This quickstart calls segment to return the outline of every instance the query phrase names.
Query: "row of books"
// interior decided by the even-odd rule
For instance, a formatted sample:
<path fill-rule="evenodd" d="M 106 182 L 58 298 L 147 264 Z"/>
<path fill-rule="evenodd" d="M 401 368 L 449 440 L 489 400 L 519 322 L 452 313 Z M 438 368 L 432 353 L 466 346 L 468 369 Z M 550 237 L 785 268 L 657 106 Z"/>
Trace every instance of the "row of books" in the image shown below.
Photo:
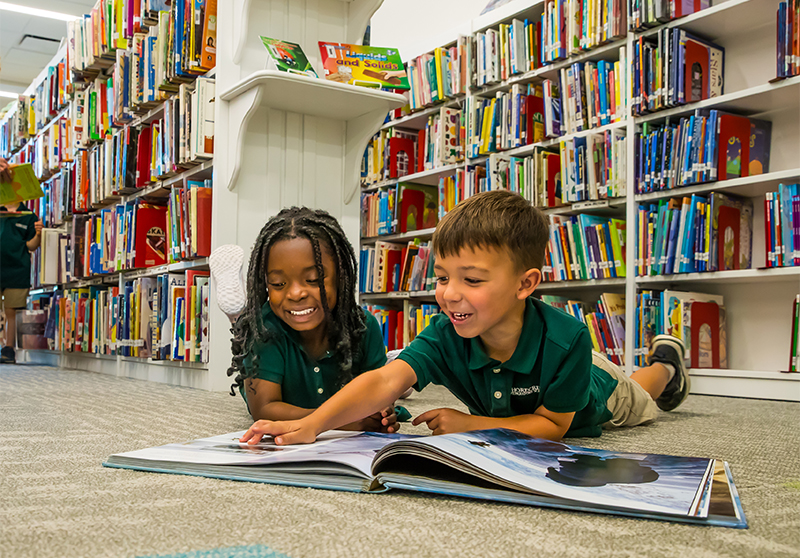
<path fill-rule="evenodd" d="M 114 61 L 117 52 L 128 51 L 144 58 L 140 71 L 145 74 L 158 75 L 158 79 L 152 79 L 151 89 L 155 89 L 173 78 L 204 73 L 215 66 L 217 33 L 217 0 L 190 2 L 170 2 L 166 0 L 98 0 L 91 12 L 78 19 L 70 21 L 67 26 L 68 46 L 68 58 L 73 69 L 79 71 L 104 67 L 103 61 Z"/>
<path fill-rule="evenodd" d="M 166 213 L 166 262 L 171 263 L 184 260 L 210 256 L 211 228 L 211 213 L 212 199 L 211 178 L 204 181 L 187 180 L 185 186 L 173 187 L 170 191 Z"/>
<path fill-rule="evenodd" d="M 361 207 L 362 215 L 361 222 L 362 226 L 361 235 L 367 237 L 410 232 L 423 229 L 431 229 L 435 227 L 438 221 L 437 216 L 437 187 L 410 183 L 399 183 L 396 185 L 388 187 L 372 193 L 362 193 Z"/>
<path fill-rule="evenodd" d="M 582 214 L 575 216 L 562 216 L 548 215 L 550 235 L 545 252 L 545 262 L 542 270 L 543 280 L 548 282 L 614 278 L 626 276 L 626 261 L 625 244 L 626 224 L 625 220 Z"/>
<path fill-rule="evenodd" d="M 659 200 L 658 204 L 643 204 L 638 207 L 636 230 L 636 262 L 637 276 L 742 269 L 751 268 L 753 206 L 752 199 L 731 196 L 712 191 L 708 196 L 695 194 L 690 197 Z"/>
<path fill-rule="evenodd" d="M 682 118 L 676 123 L 667 121 L 664 125 L 651 126 L 649 122 L 643 124 L 641 133 L 636 135 L 636 192 L 643 193 L 669 189 L 692 184 L 756 175 L 769 172 L 769 161 L 772 123 L 768 121 L 758 120 L 714 110 L 699 109 L 691 116 Z"/>
<path fill-rule="evenodd" d="M 21 95 L 17 98 L 14 108 L 10 109 L 6 116 L 0 124 L 0 156 L 9 160 L 12 153 L 22 147 L 31 138 L 41 131 L 67 104 L 72 81 L 66 57 L 47 68 L 46 76 L 30 96 Z"/>
<path fill-rule="evenodd" d="M 549 295 L 542 295 L 541 300 L 551 306 L 562 310 L 586 325 L 592 341 L 593 350 L 605 355 L 611 362 L 624 367 L 625 329 L 625 296 L 618 293 L 603 293 L 595 304 L 590 304 L 580 301 L 571 300 L 565 297 Z"/>
<path fill-rule="evenodd" d="M 765 241 L 767 258 L 766 267 L 796 266 L 800 265 L 800 184 L 785 185 L 780 184 L 778 191 L 766 193 L 764 203 Z"/>
<path fill-rule="evenodd" d="M 374 315 L 380 324 L 387 351 L 401 349 L 408 345 L 412 340 L 428 326 L 432 317 L 441 312 L 437 304 L 430 304 L 412 305 L 408 301 L 404 301 L 403 309 L 401 310 L 380 305 L 363 305 L 364 310 Z"/>
<path fill-rule="evenodd" d="M 61 164 L 71 160 L 72 152 L 70 148 L 72 137 L 72 131 L 69 125 L 69 120 L 65 117 L 61 117 L 51 123 L 47 128 L 27 138 L 19 144 L 15 151 L 6 153 L 4 157 L 11 164 L 19 164 L 28 163 L 32 165 L 35 176 L 41 180 L 46 180 L 58 171 Z M 14 120 L 15 112 L 9 116 L 10 120 L 4 121 L 2 125 Z"/>
<path fill-rule="evenodd" d="M 681 29 L 675 27 L 661 30 L 654 35 L 639 38 L 635 44 L 632 63 L 632 110 L 635 116 L 718 96 L 723 94 L 724 70 L 724 48 Z"/>
<path fill-rule="evenodd" d="M 776 77 L 781 78 L 795 76 L 800 74 L 800 1 L 796 0 L 780 1 L 777 16 L 777 68 Z"/>
<path fill-rule="evenodd" d="M 629 25 L 630 29 L 640 29 L 659 25 L 665 22 L 692 14 L 711 6 L 711 0 L 628 0 Z"/>
<path fill-rule="evenodd" d="M 628 96 L 628 63 L 625 47 L 620 47 L 618 61 L 578 62 L 560 70 L 557 87 L 555 83 L 548 80 L 544 81 L 545 101 L 545 122 L 547 137 L 553 137 L 599 127 L 624 120 L 627 114 Z M 561 114 L 559 119 L 558 110 L 559 103 L 548 102 L 548 98 L 556 97 L 558 91 L 561 95 Z M 548 119 L 552 124 L 548 125 Z"/>
<path fill-rule="evenodd" d="M 184 274 L 163 274 L 156 277 L 144 277 L 125 282 L 123 286 L 93 286 L 56 291 L 50 299 L 45 336 L 52 340 L 52 348 L 59 351 L 78 352 L 191 362 L 208 362 L 208 271 L 189 271 Z"/>
<path fill-rule="evenodd" d="M 390 128 L 379 131 L 372 139 L 366 148 L 362 164 L 361 176 L 362 184 L 369 185 L 460 162 L 464 160 L 464 140 L 465 132 L 463 111 L 454 108 L 442 107 L 437 114 L 429 116 L 423 129 L 413 131 L 396 128 Z"/>
<path fill-rule="evenodd" d="M 466 139 L 466 153 L 473 158 L 480 155 L 510 149 L 543 141 L 545 136 L 545 102 L 541 86 L 514 84 L 509 92 L 500 91 L 492 98 L 468 97 L 466 105 L 467 120 Z"/>
<path fill-rule="evenodd" d="M 435 286 L 433 269 L 434 261 L 430 244 L 415 238 L 406 244 L 378 241 L 372 246 L 363 247 L 360 254 L 359 282 L 363 293 L 413 292 L 433 290 Z"/>
<path fill-rule="evenodd" d="M 663 291 L 644 290 L 637 293 L 634 333 L 635 341 L 634 362 L 635 366 L 647 366 L 647 358 L 653 338 L 658 335 L 667 334 L 682 340 L 686 349 L 684 363 L 686 367 L 723 369 L 728 367 L 726 312 L 722 295 L 667 290 Z"/>
<path fill-rule="evenodd" d="M 432 104 L 462 95 L 467 91 L 470 59 L 470 42 L 467 36 L 459 36 L 454 46 L 437 48 L 433 51 L 407 61 L 407 73 L 410 89 L 408 94 L 410 111 L 416 110 Z"/>
<path fill-rule="evenodd" d="M 550 0 L 545 3 L 544 13 L 541 20 L 543 40 L 544 60 L 550 62 L 564 58 L 595 47 L 625 35 L 628 16 L 626 2 L 622 0 Z"/>

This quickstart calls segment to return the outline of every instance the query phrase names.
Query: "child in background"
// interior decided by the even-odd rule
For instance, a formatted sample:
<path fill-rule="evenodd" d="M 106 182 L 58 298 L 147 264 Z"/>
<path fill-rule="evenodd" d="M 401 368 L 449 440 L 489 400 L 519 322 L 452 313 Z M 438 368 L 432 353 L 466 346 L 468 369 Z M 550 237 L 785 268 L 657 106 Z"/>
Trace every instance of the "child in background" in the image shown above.
<path fill-rule="evenodd" d="M 319 433 L 375 412 L 391 402 L 411 385 L 419 391 L 431 382 L 446 387 L 469 408 L 470 415 L 448 408 L 430 410 L 415 418 L 414 424 L 425 422 L 434 435 L 504 427 L 540 438 L 557 440 L 565 436 L 600 436 L 603 427 L 634 426 L 651 422 L 657 417 L 657 406 L 666 411 L 676 408 L 689 394 L 689 378 L 683 363 L 684 349 L 680 340 L 664 335 L 654 338 L 648 367 L 638 370 L 630 377 L 603 356 L 594 352 L 586 325 L 531 296 L 539 284 L 549 230 L 545 216 L 520 196 L 503 190 L 480 193 L 460 203 L 439 222 L 432 240 L 435 256 L 436 298 L 442 310 L 396 359 L 379 370 L 363 373 L 308 417 L 284 422 L 257 421 L 240 440 L 255 444 L 265 435 L 274 435 L 276 444 L 312 443 Z"/>
<path fill-rule="evenodd" d="M 305 417 L 356 376 L 365 371 L 379 368 L 387 362 L 381 330 L 376 318 L 359 307 L 355 297 L 357 273 L 354 251 L 336 219 L 325 211 L 294 207 L 282 211 L 266 223 L 257 238 L 251 255 L 247 280 L 247 295 L 243 310 L 234 323 L 233 356 L 228 376 L 236 375 L 231 394 L 238 388 L 255 420 L 287 420 Z M 342 429 L 396 432 L 400 426 L 391 401 L 387 406 L 345 425 Z M 219 256 L 212 269 L 215 278 L 237 279 L 240 269 L 226 271 L 219 263 Z M 217 286 L 217 292 L 226 290 L 225 284 Z"/>

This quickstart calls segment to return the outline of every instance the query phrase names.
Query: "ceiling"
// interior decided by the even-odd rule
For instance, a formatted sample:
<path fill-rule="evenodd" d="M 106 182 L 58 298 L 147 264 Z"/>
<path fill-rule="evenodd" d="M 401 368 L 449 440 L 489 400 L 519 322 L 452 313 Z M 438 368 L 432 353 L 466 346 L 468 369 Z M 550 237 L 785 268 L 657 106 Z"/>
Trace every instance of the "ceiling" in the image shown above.
<path fill-rule="evenodd" d="M 0 90 L 16 93 L 22 93 L 49 62 L 58 49 L 60 43 L 24 37 L 28 35 L 49 38 L 59 41 L 66 36 L 66 22 L 58 20 L 0 10 Z M 79 16 L 90 11 L 97 0 L 4 0 L 8 3 L 23 5 L 30 7 Z"/>

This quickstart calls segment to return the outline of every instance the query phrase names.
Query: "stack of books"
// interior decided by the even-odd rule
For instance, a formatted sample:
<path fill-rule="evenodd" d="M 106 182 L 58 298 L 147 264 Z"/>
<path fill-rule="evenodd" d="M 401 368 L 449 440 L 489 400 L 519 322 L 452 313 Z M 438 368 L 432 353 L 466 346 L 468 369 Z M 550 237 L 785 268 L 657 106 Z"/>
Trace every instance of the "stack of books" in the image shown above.
<path fill-rule="evenodd" d="M 542 270 L 543 281 L 563 281 L 620 278 L 626 277 L 626 252 L 625 248 L 626 224 L 624 220 L 582 214 L 575 216 L 565 217 L 553 215 L 548 215 L 550 226 L 550 236 L 545 253 L 545 263 Z"/>
<path fill-rule="evenodd" d="M 781 184 L 778 191 L 766 193 L 764 202 L 766 263 L 766 267 L 800 266 L 800 184 L 786 185 Z"/>

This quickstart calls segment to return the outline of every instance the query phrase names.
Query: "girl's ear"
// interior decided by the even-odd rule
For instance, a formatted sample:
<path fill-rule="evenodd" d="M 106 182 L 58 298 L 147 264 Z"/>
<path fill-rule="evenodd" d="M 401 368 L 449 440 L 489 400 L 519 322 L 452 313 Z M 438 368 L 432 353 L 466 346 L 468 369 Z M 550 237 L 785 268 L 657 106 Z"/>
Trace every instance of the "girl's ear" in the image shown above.
<path fill-rule="evenodd" d="M 540 269 L 532 268 L 522 274 L 519 287 L 517 294 L 518 299 L 523 300 L 530 296 L 535 290 L 541 282 L 542 277 Z"/>

